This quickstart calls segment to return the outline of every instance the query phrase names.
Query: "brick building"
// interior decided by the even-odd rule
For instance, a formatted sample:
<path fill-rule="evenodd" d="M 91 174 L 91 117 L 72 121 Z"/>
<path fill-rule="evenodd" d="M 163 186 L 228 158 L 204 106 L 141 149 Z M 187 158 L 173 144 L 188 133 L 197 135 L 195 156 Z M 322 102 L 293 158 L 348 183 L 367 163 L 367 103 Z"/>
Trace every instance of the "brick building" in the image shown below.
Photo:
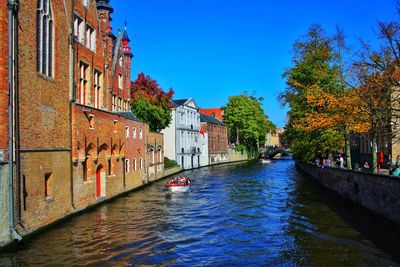
<path fill-rule="evenodd" d="M 227 128 L 225 124 L 214 117 L 206 114 L 201 113 L 200 115 L 202 132 L 207 133 L 208 135 L 208 150 L 209 164 L 214 164 L 228 161 L 228 147 Z"/>
<path fill-rule="evenodd" d="M 9 50 L 8 41 L 1 42 L 0 73 L 0 210 L 0 246 L 10 241 L 13 228 L 23 236 L 79 210 L 137 187 L 147 182 L 146 170 L 148 125 L 139 121 L 130 111 L 130 69 L 132 57 L 127 29 L 114 35 L 110 25 L 113 9 L 108 0 L 89 1 L 85 0 L 32 0 L 20 2 L 0 0 L 0 33 L 4 40 L 9 40 L 11 45 Z M 9 14 L 14 26 L 8 31 L 7 2 L 15 3 Z M 14 140 L 11 153 L 15 168 L 9 168 L 9 140 Z M 156 150 L 162 154 L 162 144 L 159 137 L 154 137 Z M 14 64 L 8 64 L 8 51 L 12 53 Z M 15 190 L 10 190 L 8 182 L 12 179 Z M 13 201 L 9 201 L 10 192 L 14 193 Z M 13 124 L 10 128 L 9 110 Z M 8 100 L 12 92 L 13 101 Z"/>
<path fill-rule="evenodd" d="M 130 70 L 132 55 L 129 45 L 129 39 L 126 27 L 123 34 L 119 31 L 117 36 L 114 36 L 110 23 L 113 10 L 108 1 L 99 1 L 95 2 L 75 0 L 74 17 L 74 87 L 72 103 L 72 129 L 73 195 L 73 207 L 80 209 L 143 184 L 145 157 L 145 135 L 148 131 L 148 125 L 141 123 L 130 111 Z"/>

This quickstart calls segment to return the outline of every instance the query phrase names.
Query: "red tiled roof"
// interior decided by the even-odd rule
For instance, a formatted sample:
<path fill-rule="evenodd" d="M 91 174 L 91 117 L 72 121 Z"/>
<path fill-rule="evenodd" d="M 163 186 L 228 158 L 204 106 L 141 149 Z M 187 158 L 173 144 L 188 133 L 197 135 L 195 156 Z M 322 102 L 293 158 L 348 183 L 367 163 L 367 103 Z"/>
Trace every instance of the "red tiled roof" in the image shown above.
<path fill-rule="evenodd" d="M 217 119 L 221 121 L 223 121 L 224 115 L 223 117 L 223 112 L 221 108 L 210 108 L 208 109 L 200 109 L 200 113 L 215 117 Z"/>

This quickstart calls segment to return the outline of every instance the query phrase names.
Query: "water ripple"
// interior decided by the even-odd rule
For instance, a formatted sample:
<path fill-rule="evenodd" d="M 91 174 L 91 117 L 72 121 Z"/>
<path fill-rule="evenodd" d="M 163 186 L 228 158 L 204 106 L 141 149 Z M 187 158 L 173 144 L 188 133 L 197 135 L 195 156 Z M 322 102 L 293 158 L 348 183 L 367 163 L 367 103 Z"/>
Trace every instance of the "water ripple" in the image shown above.
<path fill-rule="evenodd" d="M 400 260 L 396 248 L 400 235 L 397 230 L 376 222 L 371 217 L 324 192 L 307 178 L 296 172 L 293 160 L 281 160 L 268 165 L 253 163 L 210 167 L 186 172 L 194 182 L 190 192 L 181 194 L 171 194 L 163 190 L 164 180 L 72 219 L 35 238 L 16 252 L 0 255 L 0 266 L 156 266 L 243 266 L 340 265 L 396 266 Z M 378 242 L 389 234 L 393 238 L 386 242 Z"/>

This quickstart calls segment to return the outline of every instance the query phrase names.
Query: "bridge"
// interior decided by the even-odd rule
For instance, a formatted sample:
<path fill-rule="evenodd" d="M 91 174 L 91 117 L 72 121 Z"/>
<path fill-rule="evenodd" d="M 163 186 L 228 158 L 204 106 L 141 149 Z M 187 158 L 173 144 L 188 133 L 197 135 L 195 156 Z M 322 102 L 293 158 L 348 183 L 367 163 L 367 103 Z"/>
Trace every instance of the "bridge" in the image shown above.
<path fill-rule="evenodd" d="M 268 158 L 270 159 L 274 157 L 279 154 L 285 155 L 289 155 L 290 153 L 289 149 L 283 148 L 285 147 L 279 147 L 272 146 L 268 147 L 261 147 L 259 150 L 259 157 L 262 158 Z"/>

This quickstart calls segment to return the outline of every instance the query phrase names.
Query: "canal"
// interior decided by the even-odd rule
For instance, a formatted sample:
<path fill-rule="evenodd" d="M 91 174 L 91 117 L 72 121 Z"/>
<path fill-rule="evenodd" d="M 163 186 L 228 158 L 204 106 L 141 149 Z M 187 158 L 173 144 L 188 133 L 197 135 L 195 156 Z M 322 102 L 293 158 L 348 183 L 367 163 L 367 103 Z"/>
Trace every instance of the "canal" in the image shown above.
<path fill-rule="evenodd" d="M 0 266 L 75 266 L 80 265 L 111 266 L 141 266 L 145 265 L 178 266 L 277 266 L 281 265 L 320 266 L 398 266 L 400 261 L 400 232 L 392 225 L 364 212 L 323 189 L 297 170 L 293 160 L 274 160 L 271 164 L 248 163 L 215 166 L 184 172 L 194 181 L 189 193 L 171 194 L 163 192 L 164 180 L 66 221 L 22 244 L 17 251 L 0 255 Z"/>

